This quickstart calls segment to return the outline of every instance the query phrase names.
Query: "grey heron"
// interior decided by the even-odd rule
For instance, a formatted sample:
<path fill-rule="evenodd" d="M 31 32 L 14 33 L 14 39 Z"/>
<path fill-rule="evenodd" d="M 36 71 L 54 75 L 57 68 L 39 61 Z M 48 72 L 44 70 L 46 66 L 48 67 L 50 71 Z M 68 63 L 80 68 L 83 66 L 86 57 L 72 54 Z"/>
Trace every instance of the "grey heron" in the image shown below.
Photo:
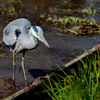
<path fill-rule="evenodd" d="M 48 48 L 49 46 L 49 45 L 43 35 L 43 31 L 41 27 L 37 26 L 32 26 L 31 22 L 28 20 L 24 18 L 21 18 L 17 19 L 11 22 L 4 28 L 3 33 L 3 43 L 8 46 L 9 46 L 11 51 L 12 51 L 13 55 L 13 83 L 15 87 L 15 74 L 16 60 L 15 62 L 16 53 L 22 52 L 23 53 L 22 62 L 22 67 L 24 75 L 24 77 L 26 85 L 28 85 L 27 82 L 26 74 L 25 73 L 24 64 L 25 52 L 29 49 L 35 49 L 37 47 L 38 41 L 39 40 L 44 43 Z"/>

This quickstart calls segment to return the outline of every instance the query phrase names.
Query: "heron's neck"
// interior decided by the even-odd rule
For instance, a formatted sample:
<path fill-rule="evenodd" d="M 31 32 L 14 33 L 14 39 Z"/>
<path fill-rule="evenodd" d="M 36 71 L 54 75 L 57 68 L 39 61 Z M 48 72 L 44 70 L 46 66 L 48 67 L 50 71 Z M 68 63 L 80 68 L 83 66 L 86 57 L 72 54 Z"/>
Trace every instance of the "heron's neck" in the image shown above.
<path fill-rule="evenodd" d="M 38 43 L 38 39 L 35 37 L 33 35 L 31 30 L 29 30 L 29 39 L 34 42 L 35 42 L 37 46 Z"/>

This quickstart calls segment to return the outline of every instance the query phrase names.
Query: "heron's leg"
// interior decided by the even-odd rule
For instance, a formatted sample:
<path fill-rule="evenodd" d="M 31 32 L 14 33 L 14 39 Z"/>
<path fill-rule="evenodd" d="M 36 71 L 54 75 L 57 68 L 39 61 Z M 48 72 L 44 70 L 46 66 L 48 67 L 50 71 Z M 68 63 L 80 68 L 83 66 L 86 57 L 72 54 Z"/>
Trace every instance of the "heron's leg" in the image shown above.
<path fill-rule="evenodd" d="M 15 71 L 16 63 L 15 58 L 15 54 L 13 52 L 13 84 L 15 87 Z"/>
<path fill-rule="evenodd" d="M 25 82 L 26 86 L 28 85 L 26 76 L 25 71 L 24 65 L 26 64 L 24 64 L 25 60 L 24 62 L 25 58 L 25 52 L 23 52 L 22 63 L 22 67 L 24 75 Z"/>

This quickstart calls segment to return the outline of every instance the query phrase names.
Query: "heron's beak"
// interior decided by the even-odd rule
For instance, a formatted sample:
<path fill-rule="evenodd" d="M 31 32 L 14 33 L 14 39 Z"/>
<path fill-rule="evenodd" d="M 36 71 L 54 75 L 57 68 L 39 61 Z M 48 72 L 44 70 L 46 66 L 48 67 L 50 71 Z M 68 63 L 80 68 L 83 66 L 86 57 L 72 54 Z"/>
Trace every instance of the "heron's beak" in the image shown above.
<path fill-rule="evenodd" d="M 49 49 L 50 47 L 45 38 L 42 36 L 41 38 L 40 36 L 40 41 L 42 41 Z"/>
<path fill-rule="evenodd" d="M 50 48 L 49 43 L 48 45 L 47 41 L 42 42 L 49 48 Z"/>

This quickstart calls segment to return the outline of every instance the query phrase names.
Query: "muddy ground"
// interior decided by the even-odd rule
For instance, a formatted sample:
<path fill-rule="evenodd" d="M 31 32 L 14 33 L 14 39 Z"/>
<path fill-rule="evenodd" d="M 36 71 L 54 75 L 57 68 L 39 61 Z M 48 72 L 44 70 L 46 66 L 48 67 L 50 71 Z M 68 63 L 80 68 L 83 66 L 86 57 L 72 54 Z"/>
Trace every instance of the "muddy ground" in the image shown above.
<path fill-rule="evenodd" d="M 75 34 L 67 33 L 61 33 L 65 35 L 58 35 L 59 31 L 55 30 L 60 26 L 55 26 L 51 24 L 46 24 L 44 25 L 45 22 L 41 21 L 41 20 L 39 17 L 43 12 L 53 14 L 55 13 L 58 14 L 56 11 L 54 12 L 51 11 L 50 8 L 54 9 L 57 9 L 56 8 L 52 8 L 56 5 L 61 3 L 61 0 L 58 0 L 58 2 L 54 1 L 56 0 L 49 1 L 47 2 L 46 0 L 40 1 L 42 0 L 37 0 L 37 2 L 35 2 L 31 0 L 27 1 L 28 0 L 22 0 L 23 5 L 22 12 L 23 10 L 22 15 L 17 16 L 17 18 L 22 17 L 29 19 L 32 23 L 34 25 L 39 25 L 43 28 L 44 32 L 44 36 L 49 44 L 51 48 L 47 48 L 43 43 L 39 42 L 39 46 L 34 50 L 30 50 L 26 52 L 25 64 L 25 68 L 28 81 L 28 83 L 32 83 L 36 78 L 40 76 L 44 76 L 49 73 L 46 71 L 50 71 L 57 70 L 58 67 L 57 64 L 61 66 L 62 67 L 68 62 L 84 52 L 84 49 L 90 49 L 94 46 L 100 43 L 100 35 L 91 36 L 80 36 L 82 35 L 76 36 Z M 22 54 L 17 54 L 16 57 L 16 73 L 15 78 L 16 76 L 16 80 L 15 82 L 18 89 L 14 91 L 12 84 L 12 52 L 9 51 L 9 48 L 8 48 L 2 44 L 2 35 L 4 27 L 9 23 L 12 19 L 8 20 L 6 16 L 3 21 L 0 22 L 0 98 L 6 97 L 19 90 L 26 86 L 25 85 L 22 69 L 21 64 Z M 88 4 L 92 2 L 87 2 L 83 0 L 79 1 L 81 2 L 76 3 L 75 0 L 71 0 L 73 4 L 73 7 L 71 8 L 82 8 L 83 6 L 90 5 Z M 68 5 L 63 5 L 58 9 L 58 12 L 62 10 L 60 9 L 67 9 Z M 97 17 L 97 20 L 99 20 L 99 17 Z M 34 7 L 34 3 L 35 5 L 37 7 Z M 15 19 L 15 15 L 14 17 L 13 19 Z M 32 16 L 34 16 L 33 18 L 32 20 Z"/>

